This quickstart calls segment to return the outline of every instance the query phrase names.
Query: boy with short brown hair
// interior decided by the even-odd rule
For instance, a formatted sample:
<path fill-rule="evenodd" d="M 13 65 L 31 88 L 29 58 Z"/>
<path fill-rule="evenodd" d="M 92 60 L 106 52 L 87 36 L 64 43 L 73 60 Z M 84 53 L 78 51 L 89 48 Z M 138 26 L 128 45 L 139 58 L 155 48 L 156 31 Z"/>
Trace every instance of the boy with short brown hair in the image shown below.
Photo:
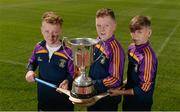
<path fill-rule="evenodd" d="M 123 110 L 126 111 L 150 111 L 153 101 L 153 95 L 154 91 L 155 83 L 157 68 L 157 59 L 155 53 L 151 47 L 149 41 L 149 39 L 151 35 L 152 30 L 151 29 L 151 22 L 149 17 L 145 16 L 135 16 L 131 21 L 129 26 L 130 32 L 133 42 L 129 47 L 128 52 L 128 64 L 127 79 L 127 83 L 125 87 L 125 90 L 121 88 L 109 90 L 110 95 L 113 96 L 124 95 L 123 106 Z"/>

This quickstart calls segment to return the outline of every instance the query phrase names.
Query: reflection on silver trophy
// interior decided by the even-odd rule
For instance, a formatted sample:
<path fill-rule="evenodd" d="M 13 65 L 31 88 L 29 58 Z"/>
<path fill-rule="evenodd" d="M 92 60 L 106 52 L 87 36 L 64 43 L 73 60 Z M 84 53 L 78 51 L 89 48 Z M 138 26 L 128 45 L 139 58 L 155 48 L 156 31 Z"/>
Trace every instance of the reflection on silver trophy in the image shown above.
<path fill-rule="evenodd" d="M 75 68 L 75 75 L 76 77 L 74 81 L 73 82 L 72 88 L 71 93 L 70 91 L 72 97 L 83 99 L 89 98 L 93 97 L 96 93 L 96 91 L 93 84 L 91 79 L 88 75 L 90 67 L 90 65 L 96 60 L 93 60 L 93 49 L 95 46 L 99 41 L 95 39 L 89 38 L 76 38 L 70 39 L 66 38 L 63 40 L 69 44 L 72 49 L 72 51 L 73 57 L 71 58 L 73 61 Z"/>

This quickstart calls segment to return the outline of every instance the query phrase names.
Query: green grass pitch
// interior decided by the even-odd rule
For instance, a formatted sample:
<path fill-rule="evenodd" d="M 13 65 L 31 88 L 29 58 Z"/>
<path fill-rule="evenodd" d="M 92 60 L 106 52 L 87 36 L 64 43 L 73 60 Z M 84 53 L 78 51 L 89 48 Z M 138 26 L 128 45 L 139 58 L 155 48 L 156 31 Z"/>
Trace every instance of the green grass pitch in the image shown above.
<path fill-rule="evenodd" d="M 152 23 L 153 33 L 151 39 L 151 43 L 158 57 L 158 63 L 159 61 L 154 97 L 154 101 L 152 110 L 156 110 L 160 111 L 165 110 L 180 110 L 180 39 L 180 4 L 179 0 L 0 0 L 0 111 L 5 110 L 36 110 L 37 108 L 36 84 L 27 83 L 24 78 L 26 71 L 26 64 L 36 43 L 42 40 L 42 37 L 40 32 L 41 18 L 42 14 L 46 11 L 54 11 L 63 17 L 64 21 L 63 28 L 63 36 L 72 37 L 91 37 L 95 38 L 97 36 L 95 28 L 95 14 L 97 9 L 104 7 L 112 8 L 116 15 L 118 26 L 117 24 L 116 36 L 121 43 L 127 53 L 127 48 L 130 41 L 130 37 L 128 29 L 128 25 L 131 18 L 136 15 L 146 15 L 152 17 Z M 76 107 L 75 110 L 86 110 L 86 108 Z M 127 64 L 127 60 L 124 75 L 126 77 Z M 121 110 L 121 104 L 119 104 L 119 110 Z"/>

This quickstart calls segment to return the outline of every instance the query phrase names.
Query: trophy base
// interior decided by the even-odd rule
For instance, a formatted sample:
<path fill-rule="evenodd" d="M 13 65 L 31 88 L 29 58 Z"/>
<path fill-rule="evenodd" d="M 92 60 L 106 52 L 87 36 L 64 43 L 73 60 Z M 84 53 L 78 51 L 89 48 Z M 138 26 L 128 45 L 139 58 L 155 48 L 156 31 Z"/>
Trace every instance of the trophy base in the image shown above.
<path fill-rule="evenodd" d="M 96 94 L 96 92 L 89 94 L 78 94 L 71 91 L 70 94 L 72 97 L 80 99 L 86 99 L 94 97 Z"/>

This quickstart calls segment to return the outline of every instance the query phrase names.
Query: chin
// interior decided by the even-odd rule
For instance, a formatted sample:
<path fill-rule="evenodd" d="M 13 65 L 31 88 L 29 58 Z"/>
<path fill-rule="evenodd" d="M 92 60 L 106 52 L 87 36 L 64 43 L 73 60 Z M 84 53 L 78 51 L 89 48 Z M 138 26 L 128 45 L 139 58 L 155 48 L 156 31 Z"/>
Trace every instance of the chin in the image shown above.
<path fill-rule="evenodd" d="M 53 42 L 46 42 L 51 45 L 55 43 Z"/>
<path fill-rule="evenodd" d="M 108 38 L 105 36 L 101 36 L 101 38 L 100 36 L 101 40 L 106 41 Z"/>

